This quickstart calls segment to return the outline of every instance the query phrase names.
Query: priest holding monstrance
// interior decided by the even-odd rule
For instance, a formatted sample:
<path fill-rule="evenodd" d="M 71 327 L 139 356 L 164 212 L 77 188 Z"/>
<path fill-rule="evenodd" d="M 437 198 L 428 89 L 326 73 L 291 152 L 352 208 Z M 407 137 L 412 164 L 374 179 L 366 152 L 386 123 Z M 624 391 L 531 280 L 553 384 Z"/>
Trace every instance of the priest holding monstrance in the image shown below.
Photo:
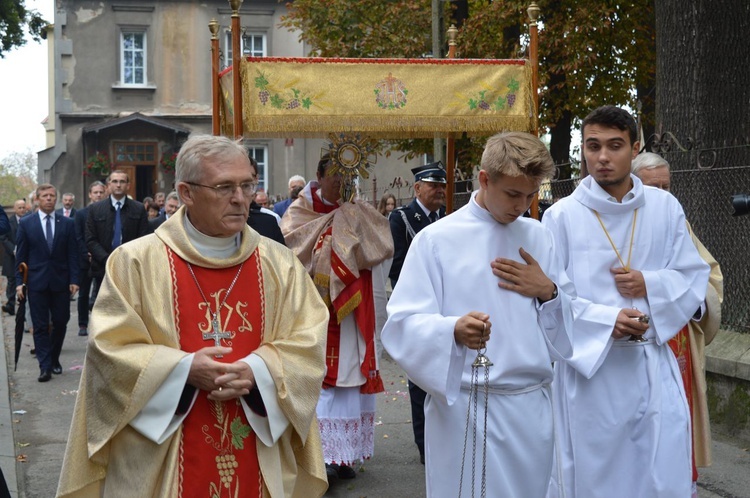
<path fill-rule="evenodd" d="M 89 343 L 58 491 L 58 496 L 272 496 L 322 496 L 327 486 L 315 409 L 324 372 L 324 349 L 328 312 L 306 271 L 291 251 L 247 227 L 249 205 L 256 187 L 246 148 L 225 137 L 193 136 L 184 144 L 177 157 L 177 190 L 184 206 L 151 235 L 121 246 L 109 257 L 105 279 L 92 314 Z"/>

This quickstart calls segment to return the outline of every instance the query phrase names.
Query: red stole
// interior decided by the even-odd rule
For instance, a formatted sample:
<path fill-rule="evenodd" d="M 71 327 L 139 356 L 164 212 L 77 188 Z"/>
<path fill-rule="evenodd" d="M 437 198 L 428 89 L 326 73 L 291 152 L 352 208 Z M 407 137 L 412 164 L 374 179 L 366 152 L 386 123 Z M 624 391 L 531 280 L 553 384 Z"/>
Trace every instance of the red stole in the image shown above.
<path fill-rule="evenodd" d="M 205 391 L 199 391 L 194 404 L 183 423 L 180 453 L 180 496 L 241 497 L 262 497 L 263 483 L 256 450 L 256 437 L 247 420 L 239 400 L 224 402 L 209 401 Z M 232 333 L 230 339 L 222 339 L 221 345 L 233 347 L 232 353 L 216 360 L 230 364 L 247 356 L 261 344 L 264 317 L 263 282 L 257 249 L 244 264 L 240 277 L 219 314 L 220 330 Z M 174 306 L 182 351 L 191 352 L 214 345 L 214 339 L 203 340 L 203 332 L 212 332 L 211 315 L 191 275 L 186 262 L 167 248 L 172 269 Z M 217 310 L 240 266 L 222 269 L 207 269 L 192 265 L 196 278 L 213 310 Z"/>
<path fill-rule="evenodd" d="M 336 275 L 346 286 L 339 296 L 329 305 L 330 316 L 328 326 L 326 353 L 326 375 L 323 382 L 323 388 L 335 387 L 337 383 L 339 364 L 341 327 L 339 319 L 353 313 L 358 328 L 366 345 L 364 358 L 359 368 L 366 381 L 360 388 L 361 394 L 375 394 L 384 391 L 382 379 L 377 368 L 375 349 L 375 314 L 371 271 L 367 269 L 359 269 L 359 277 L 355 277 L 336 254 L 332 246 L 330 263 Z M 314 212 L 325 214 L 334 211 L 339 205 L 330 206 L 323 203 L 316 193 L 317 189 L 313 188 L 311 192 Z M 333 237 L 331 225 L 320 236 L 315 248 L 316 251 L 322 246 L 324 237 Z"/>
<path fill-rule="evenodd" d="M 692 422 L 693 407 L 692 382 L 692 360 L 690 352 L 689 335 L 688 325 L 685 325 L 678 334 L 668 341 L 669 345 L 676 357 L 680 371 L 688 403 Z M 697 481 L 698 477 L 697 469 L 695 463 L 695 451 L 693 446 L 692 458 L 693 481 Z M 692 440 L 692 429 L 691 431 L 691 442 Z"/>

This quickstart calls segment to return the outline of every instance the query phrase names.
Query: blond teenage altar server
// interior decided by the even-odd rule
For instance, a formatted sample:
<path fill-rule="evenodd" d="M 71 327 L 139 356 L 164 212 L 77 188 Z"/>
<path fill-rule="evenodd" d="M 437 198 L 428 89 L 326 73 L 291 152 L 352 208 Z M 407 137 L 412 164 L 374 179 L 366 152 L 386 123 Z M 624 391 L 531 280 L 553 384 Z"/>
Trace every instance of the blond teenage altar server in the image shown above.
<path fill-rule="evenodd" d="M 572 195 L 554 204 L 544 215 L 543 223 L 555 236 L 567 273 L 575 285 L 580 301 L 593 303 L 580 316 L 590 327 L 573 329 L 576 336 L 588 336 L 590 347 L 576 352 L 575 360 L 556 364 L 553 389 L 560 450 L 562 475 L 550 485 L 550 495 L 583 498 L 600 496 L 629 498 L 636 497 L 683 498 L 691 496 L 691 446 L 689 410 L 677 361 L 667 342 L 694 316 L 701 316 L 710 268 L 700 257 L 688 233 L 683 209 L 669 192 L 645 187 L 631 172 L 631 162 L 638 150 L 635 120 L 624 110 L 608 105 L 594 110 L 583 120 L 583 152 L 590 175 L 581 182 Z M 588 365 L 594 358 L 601 365 L 590 379 L 582 375 L 581 363 Z M 647 341 L 631 340 L 630 334 L 641 335 Z"/>
<path fill-rule="evenodd" d="M 291 251 L 251 230 L 246 223 L 255 183 L 245 147 L 224 137 L 192 136 L 183 146 L 177 158 L 177 189 L 184 205 L 152 234 L 121 246 L 108 258 L 106 275 L 91 318 L 91 333 L 58 490 L 58 496 L 157 497 L 198 496 L 229 497 L 321 497 L 327 486 L 315 410 L 324 369 L 323 353 L 328 313 L 309 276 Z"/>
<path fill-rule="evenodd" d="M 383 346 L 413 380 L 427 392 L 425 403 L 425 446 L 427 495 L 432 498 L 456 498 L 462 481 L 461 496 L 482 496 L 480 473 L 484 468 L 487 496 L 543 498 L 553 466 L 553 424 L 550 391 L 552 361 L 570 358 L 574 348 L 570 337 L 574 291 L 557 259 L 552 234 L 537 221 L 522 217 L 543 181 L 554 173 L 554 164 L 544 145 L 534 136 L 524 133 L 504 133 L 490 138 L 483 153 L 478 188 L 467 206 L 421 230 L 413 240 L 388 306 L 388 320 L 382 334 Z M 486 355 L 494 364 L 489 371 L 486 433 L 482 420 L 484 404 L 480 403 L 476 437 L 478 444 L 476 464 L 472 465 L 472 443 L 474 428 L 469 427 L 468 446 L 464 445 L 473 364 L 477 349 L 486 342 Z M 484 371 L 480 371 L 479 393 L 484 393 Z M 481 446 L 486 447 L 486 467 L 482 464 Z M 466 467 L 461 480 L 462 458 Z"/>

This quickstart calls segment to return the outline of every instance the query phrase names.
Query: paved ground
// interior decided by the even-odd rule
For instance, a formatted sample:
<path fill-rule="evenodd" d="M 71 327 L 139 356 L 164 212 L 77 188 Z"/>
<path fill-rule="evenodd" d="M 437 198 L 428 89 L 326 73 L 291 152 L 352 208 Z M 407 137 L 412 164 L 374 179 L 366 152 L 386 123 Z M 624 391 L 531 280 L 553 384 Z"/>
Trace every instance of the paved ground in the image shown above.
<path fill-rule="evenodd" d="M 86 347 L 86 339 L 77 336 L 77 316 L 72 302 L 72 315 L 61 359 L 64 371 L 47 383 L 37 383 L 39 372 L 36 360 L 29 352 L 32 345 L 31 334 L 24 335 L 18 370 L 14 373 L 12 351 L 14 319 L 4 314 L 0 321 L 6 354 L 0 354 L 0 467 L 9 483 L 12 497 L 45 498 L 54 496 L 58 480 Z M 405 377 L 399 367 L 387 358 L 381 363 L 387 393 L 378 395 L 375 456 L 363 465 L 355 480 L 333 482 L 326 496 L 338 498 L 424 497 L 424 468 L 419 462 L 411 430 L 409 401 Z M 715 465 L 709 469 L 702 469 L 699 491 L 702 498 L 750 498 L 750 454 L 746 443 L 717 435 L 714 442 Z"/>

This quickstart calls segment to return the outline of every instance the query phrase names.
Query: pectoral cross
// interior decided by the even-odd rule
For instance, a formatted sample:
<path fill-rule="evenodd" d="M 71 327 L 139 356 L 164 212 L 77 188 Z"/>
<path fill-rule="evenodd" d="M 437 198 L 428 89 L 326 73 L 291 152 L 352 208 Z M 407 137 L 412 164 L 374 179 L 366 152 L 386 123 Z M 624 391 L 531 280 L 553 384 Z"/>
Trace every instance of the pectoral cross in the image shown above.
<path fill-rule="evenodd" d="M 211 323 L 213 331 L 211 332 L 204 332 L 202 335 L 203 340 L 209 340 L 213 339 L 215 343 L 215 347 L 221 347 L 221 339 L 227 339 L 231 338 L 231 332 L 222 331 L 219 322 L 218 317 L 214 316 Z M 221 358 L 224 356 L 218 353 L 214 358 Z"/>

